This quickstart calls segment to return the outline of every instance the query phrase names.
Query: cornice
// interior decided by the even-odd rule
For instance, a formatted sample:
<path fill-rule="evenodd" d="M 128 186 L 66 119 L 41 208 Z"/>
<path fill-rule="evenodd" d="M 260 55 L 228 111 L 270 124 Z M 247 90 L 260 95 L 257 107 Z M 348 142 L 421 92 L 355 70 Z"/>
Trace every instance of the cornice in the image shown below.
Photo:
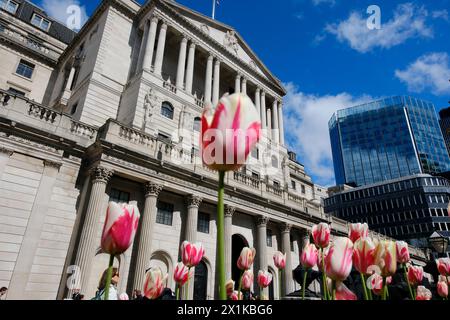
<path fill-rule="evenodd" d="M 274 97 L 277 98 L 286 94 L 285 90 L 279 83 L 279 86 L 264 77 L 246 63 L 230 52 L 224 46 L 208 35 L 203 32 L 200 28 L 191 23 L 162 0 L 150 1 L 154 4 L 146 4 L 139 12 L 137 18 L 141 19 L 152 9 L 156 7 L 164 14 L 175 21 L 180 25 L 188 30 L 211 47 L 228 60 L 235 64 L 268 88 L 269 88 L 278 96 Z"/>

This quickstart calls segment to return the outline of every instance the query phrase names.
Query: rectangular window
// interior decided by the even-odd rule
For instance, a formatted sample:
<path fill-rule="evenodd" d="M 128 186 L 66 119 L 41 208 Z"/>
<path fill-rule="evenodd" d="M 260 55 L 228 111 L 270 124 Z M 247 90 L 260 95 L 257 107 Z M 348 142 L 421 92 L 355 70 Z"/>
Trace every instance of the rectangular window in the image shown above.
<path fill-rule="evenodd" d="M 292 189 L 296 190 L 296 182 L 292 180 L 291 183 Z"/>
<path fill-rule="evenodd" d="M 25 93 L 24 92 L 11 87 L 8 90 L 8 92 L 12 94 L 12 95 L 21 96 L 25 97 Z"/>
<path fill-rule="evenodd" d="M 4 9 L 5 10 L 14 15 L 16 13 L 19 6 L 20 5 L 16 2 L 11 0 L 0 0 L 0 8 Z"/>
<path fill-rule="evenodd" d="M 273 243 L 272 245 L 272 230 L 268 229 L 266 231 L 267 237 L 266 242 L 268 247 L 272 247 Z"/>
<path fill-rule="evenodd" d="M 116 189 L 112 188 L 110 194 L 109 202 L 110 201 L 118 203 L 128 203 L 130 200 L 130 193 L 126 192 Z"/>
<path fill-rule="evenodd" d="M 306 190 L 304 185 L 302 185 L 301 188 L 301 193 L 304 194 L 306 193 Z"/>
<path fill-rule="evenodd" d="M 258 159 L 259 159 L 259 149 L 257 148 L 255 148 L 253 149 L 251 154 L 253 158 Z"/>
<path fill-rule="evenodd" d="M 31 20 L 31 24 L 45 31 L 48 31 L 50 27 L 51 22 L 43 17 L 35 13 L 34 13 Z"/>
<path fill-rule="evenodd" d="M 35 65 L 28 62 L 22 59 L 21 59 L 16 71 L 16 74 L 20 75 L 29 79 L 31 79 L 35 68 Z"/>
<path fill-rule="evenodd" d="M 156 223 L 165 225 L 172 226 L 173 218 L 174 205 L 172 204 L 167 203 L 163 202 L 158 202 L 157 208 L 157 212 Z"/>
<path fill-rule="evenodd" d="M 198 216 L 198 220 L 197 231 L 203 233 L 209 234 L 210 232 L 210 215 L 205 213 L 199 213 Z"/>

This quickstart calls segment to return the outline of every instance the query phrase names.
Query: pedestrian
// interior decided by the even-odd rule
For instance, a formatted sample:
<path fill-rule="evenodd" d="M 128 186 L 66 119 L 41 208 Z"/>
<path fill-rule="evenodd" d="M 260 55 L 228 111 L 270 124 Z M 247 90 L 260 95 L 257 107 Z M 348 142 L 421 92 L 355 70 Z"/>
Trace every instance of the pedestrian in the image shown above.
<path fill-rule="evenodd" d="M 119 298 L 117 289 L 117 285 L 119 281 L 119 277 L 118 268 L 114 267 L 112 271 L 112 276 L 111 283 L 109 289 L 108 300 L 118 300 Z M 103 274 L 99 283 L 98 290 L 96 293 L 96 296 L 91 300 L 104 300 L 105 296 L 106 279 L 107 277 L 108 269 L 106 269 L 103 273 Z"/>
<path fill-rule="evenodd" d="M 8 290 L 8 288 L 6 287 L 2 287 L 0 290 L 0 300 L 5 300 L 6 298 L 6 294 Z"/>

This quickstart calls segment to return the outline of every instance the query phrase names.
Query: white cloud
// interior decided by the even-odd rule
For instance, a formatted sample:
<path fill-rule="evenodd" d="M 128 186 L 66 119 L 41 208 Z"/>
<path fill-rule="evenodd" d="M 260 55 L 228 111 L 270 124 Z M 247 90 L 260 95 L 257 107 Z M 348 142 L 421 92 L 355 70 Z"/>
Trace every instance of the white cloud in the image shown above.
<path fill-rule="evenodd" d="M 419 93 L 429 89 L 434 95 L 443 95 L 450 94 L 450 85 L 449 81 L 450 77 L 450 72 L 449 55 L 443 51 L 439 53 L 432 53 L 421 56 L 416 61 L 412 63 L 404 70 L 396 70 L 395 75 L 403 82 L 407 84 L 409 91 Z"/>
<path fill-rule="evenodd" d="M 399 45 L 412 38 L 429 38 L 433 37 L 433 31 L 432 27 L 427 25 L 428 11 L 423 7 L 419 7 L 410 3 L 398 5 L 394 12 L 393 18 L 384 23 L 382 10 L 382 22 L 380 31 L 376 29 L 370 30 L 367 26 L 367 20 L 371 15 L 363 15 L 357 12 L 352 12 L 347 20 L 332 24 L 328 24 L 324 30 L 336 36 L 339 41 L 343 43 L 348 43 L 350 47 L 359 52 L 364 53 L 368 52 L 377 47 L 387 49 Z"/>
<path fill-rule="evenodd" d="M 43 8 L 49 16 L 58 21 L 64 24 L 69 28 L 75 30 L 79 30 L 84 24 L 88 19 L 88 17 L 85 6 L 81 5 L 79 0 L 43 0 L 42 3 Z M 80 22 L 78 26 L 73 25 L 74 20 L 69 18 L 73 15 L 73 12 L 67 10 L 72 6 L 77 6 L 79 9 L 79 15 L 80 13 L 79 22 Z M 70 19 L 70 23 L 68 20 Z"/>
<path fill-rule="evenodd" d="M 336 0 L 312 0 L 314 6 L 317 6 L 322 4 L 326 4 L 332 6 L 334 6 L 336 4 Z"/>
<path fill-rule="evenodd" d="M 447 21 L 449 21 L 449 14 L 447 10 L 445 9 L 441 10 L 437 10 L 432 12 L 432 17 L 435 19 L 443 19 Z"/>
<path fill-rule="evenodd" d="M 316 177 L 316 183 L 326 186 L 335 185 L 334 172 L 328 126 L 328 122 L 335 111 L 341 109 L 352 106 L 361 104 L 373 100 L 368 96 L 354 97 L 346 92 L 335 95 L 318 96 L 301 92 L 295 84 L 291 83 L 285 84 L 288 93 L 284 100 L 284 108 L 285 130 L 287 137 L 287 141 L 290 147 L 297 152 L 299 161 L 303 163 L 308 173 Z"/>

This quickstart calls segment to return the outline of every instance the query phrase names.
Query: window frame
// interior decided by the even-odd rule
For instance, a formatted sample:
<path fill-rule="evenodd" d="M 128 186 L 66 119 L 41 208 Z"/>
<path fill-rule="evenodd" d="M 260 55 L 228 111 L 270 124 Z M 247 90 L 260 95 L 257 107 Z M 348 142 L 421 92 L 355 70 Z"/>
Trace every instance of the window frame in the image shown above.
<path fill-rule="evenodd" d="M 32 25 L 46 32 L 48 32 L 50 28 L 52 23 L 50 20 L 35 12 L 34 12 L 31 18 L 31 22 L 30 20 L 31 25 Z M 41 19 L 39 25 L 33 23 L 33 21 L 36 17 Z M 47 28 L 43 28 L 42 24 L 43 24 L 44 21 L 48 22 L 48 26 Z"/>
<path fill-rule="evenodd" d="M 16 14 L 18 9 L 20 5 L 19 3 L 13 0 L 3 0 L 5 1 L 5 5 L 4 6 L 0 6 L 0 8 L 7 12 L 8 12 L 13 15 L 15 15 Z M 15 5 L 15 7 L 14 12 L 10 12 L 12 11 L 8 10 L 8 6 L 11 4 Z"/>
<path fill-rule="evenodd" d="M 199 232 L 205 234 L 210 234 L 210 225 L 211 219 L 210 214 L 202 212 L 199 212 L 198 214 L 197 227 L 197 232 Z M 201 219 L 202 216 L 203 218 L 207 217 L 207 220 L 206 219 L 204 220 Z M 202 229 L 202 227 L 205 227 L 205 229 Z M 206 222 L 208 223 L 203 223 Z"/>
<path fill-rule="evenodd" d="M 175 109 L 171 103 L 167 101 L 163 101 L 161 105 L 161 110 L 160 112 L 161 116 L 167 119 L 174 120 Z M 165 115 L 165 109 L 166 111 L 169 107 L 170 109 L 171 114 L 170 118 L 166 113 Z"/>
<path fill-rule="evenodd" d="M 173 221 L 174 205 L 170 203 L 163 201 L 158 201 L 157 206 L 157 208 L 156 223 L 160 225 L 169 226 L 173 226 Z M 170 213 L 170 219 L 166 219 L 165 215 Z M 166 220 L 170 220 L 170 224 L 166 221 Z M 162 217 L 161 214 L 165 214 Z"/>
<path fill-rule="evenodd" d="M 31 81 L 35 72 L 36 68 L 36 65 L 26 60 L 21 58 L 18 63 L 14 74 L 18 76 L 26 79 Z M 29 70 L 31 70 L 31 73 L 29 77 L 25 74 L 19 73 L 19 68 L 23 69 L 24 71 Z M 25 67 L 20 67 L 23 66 Z"/>

